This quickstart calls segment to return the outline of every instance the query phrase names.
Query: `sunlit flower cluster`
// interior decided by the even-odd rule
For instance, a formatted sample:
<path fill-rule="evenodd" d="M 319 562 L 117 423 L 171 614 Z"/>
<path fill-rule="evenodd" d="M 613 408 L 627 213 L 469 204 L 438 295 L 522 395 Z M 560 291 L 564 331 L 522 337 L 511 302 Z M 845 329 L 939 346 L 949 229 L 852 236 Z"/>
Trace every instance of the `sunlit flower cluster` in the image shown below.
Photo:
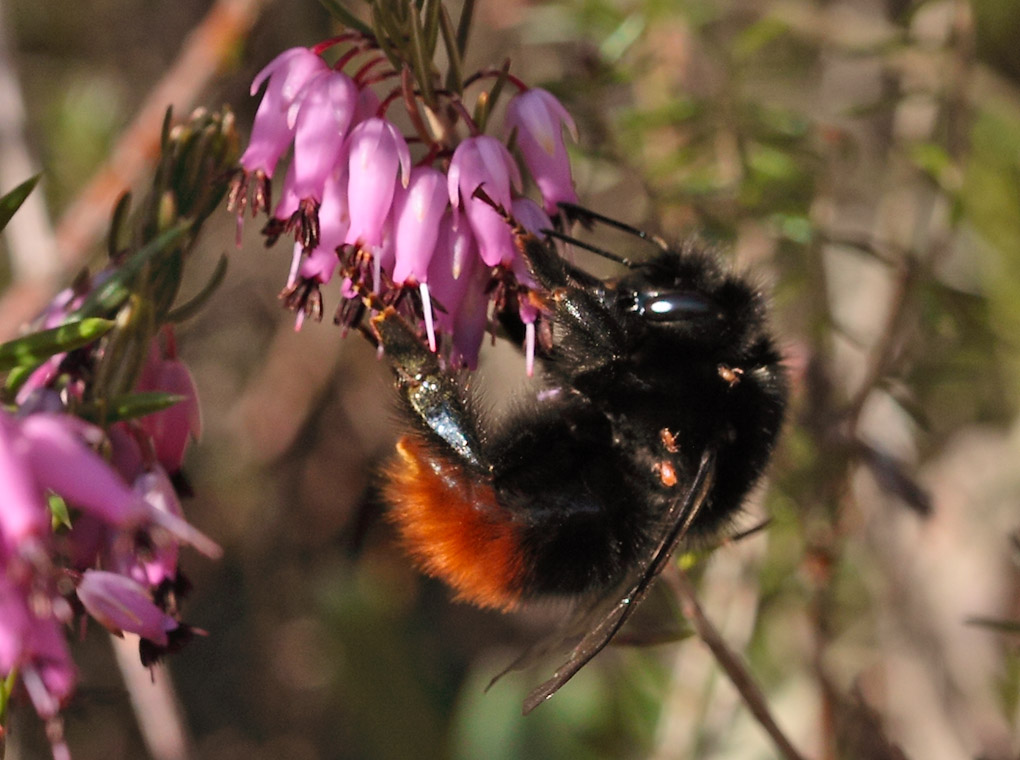
<path fill-rule="evenodd" d="M 538 313 L 525 296 L 534 285 L 514 240 L 508 214 L 533 233 L 551 227 L 560 202 L 577 202 L 562 130 L 576 136 L 572 118 L 550 93 L 501 74 L 518 92 L 508 101 L 500 138 L 482 132 L 457 95 L 444 91 L 437 95 L 440 106 L 429 108 L 404 72 L 400 86 L 391 85 L 397 75 L 372 39 L 351 33 L 311 49 L 295 48 L 280 54 L 257 75 L 250 88 L 253 95 L 266 85 L 229 203 L 242 217 L 246 209 L 271 213 L 264 231 L 270 244 L 286 232 L 296 240 L 283 301 L 298 313 L 298 327 L 306 315 L 322 319 L 322 286 L 339 277 L 340 304 L 335 321 L 347 330 L 359 323 L 367 309 L 393 305 L 419 326 L 433 351 L 439 350 L 454 363 L 474 367 L 491 315 L 515 313 L 525 327 L 530 372 Z M 389 115 L 398 102 L 417 129 L 408 138 Z M 288 151 L 292 156 L 274 206 L 271 179 Z M 340 41 L 352 45 L 332 66 L 321 55 Z M 526 197 L 523 168 L 541 196 L 541 205 Z M 346 71 L 360 56 L 368 58 L 353 74 Z M 513 155 L 518 148 L 522 164 Z"/>
<path fill-rule="evenodd" d="M 76 676 L 66 638 L 87 615 L 116 634 L 138 634 L 142 663 L 150 664 L 191 637 L 193 630 L 179 619 L 176 601 L 187 585 L 178 571 L 178 551 L 186 543 L 209 555 L 219 554 L 218 546 L 185 522 L 172 477 L 180 468 L 189 440 L 200 432 L 200 421 L 194 384 L 186 367 L 178 360 L 171 332 L 153 338 L 139 375 L 136 391 L 158 391 L 180 397 L 171 407 L 112 423 L 105 431 L 69 411 L 87 407 L 92 379 L 107 347 L 101 341 L 86 348 L 53 356 L 32 373 L 20 390 L 16 409 L 0 408 L 0 680 L 15 675 L 40 715 L 52 722 L 55 756 L 66 756 L 56 716 L 73 691 Z M 60 294 L 43 319 L 43 327 L 59 324 L 85 298 L 81 288 Z"/>

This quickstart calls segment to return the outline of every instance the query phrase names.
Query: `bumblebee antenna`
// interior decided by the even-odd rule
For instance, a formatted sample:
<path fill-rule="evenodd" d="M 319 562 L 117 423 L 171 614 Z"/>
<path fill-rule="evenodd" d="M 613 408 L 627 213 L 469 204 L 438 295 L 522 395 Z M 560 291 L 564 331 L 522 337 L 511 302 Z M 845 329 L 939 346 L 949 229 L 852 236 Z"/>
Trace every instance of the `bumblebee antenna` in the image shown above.
<path fill-rule="evenodd" d="M 643 262 L 635 262 L 605 249 L 592 245 L 566 234 L 550 229 L 541 229 L 539 234 L 550 237 L 581 248 L 599 256 L 620 264 L 630 269 L 635 269 L 643 266 Z"/>
<path fill-rule="evenodd" d="M 573 203 L 561 202 L 557 205 L 562 209 L 566 217 L 570 219 L 586 219 L 590 221 L 596 221 L 618 229 L 655 245 L 664 251 L 669 250 L 667 242 L 660 236 L 651 234 L 632 226 Z M 596 253 L 600 252 L 589 249 Z"/>

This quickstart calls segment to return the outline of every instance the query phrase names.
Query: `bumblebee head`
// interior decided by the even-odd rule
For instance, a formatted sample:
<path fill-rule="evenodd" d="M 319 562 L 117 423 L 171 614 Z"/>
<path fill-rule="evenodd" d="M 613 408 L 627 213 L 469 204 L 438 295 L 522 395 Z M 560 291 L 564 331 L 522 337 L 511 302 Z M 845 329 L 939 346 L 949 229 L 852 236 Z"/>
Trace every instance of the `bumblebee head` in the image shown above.
<path fill-rule="evenodd" d="M 740 365 L 764 362 L 774 353 L 767 334 L 765 296 L 744 278 L 722 270 L 714 256 L 691 243 L 678 250 L 668 249 L 634 267 L 631 273 L 619 280 L 613 288 L 617 304 L 623 318 L 639 343 L 666 344 L 686 354 L 706 354 Z"/>

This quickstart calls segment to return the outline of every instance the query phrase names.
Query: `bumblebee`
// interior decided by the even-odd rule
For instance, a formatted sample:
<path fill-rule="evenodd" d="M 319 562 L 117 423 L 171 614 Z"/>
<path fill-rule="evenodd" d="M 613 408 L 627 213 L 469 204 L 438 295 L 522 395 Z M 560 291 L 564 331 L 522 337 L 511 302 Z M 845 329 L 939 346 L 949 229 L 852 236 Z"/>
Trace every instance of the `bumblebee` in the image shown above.
<path fill-rule="evenodd" d="M 402 541 L 424 572 L 449 583 L 460 600 L 505 611 L 534 600 L 567 597 L 589 601 L 613 594 L 607 611 L 593 623 L 556 674 L 527 698 L 525 713 L 549 697 L 607 644 L 633 612 L 682 539 L 713 536 L 733 518 L 766 466 L 782 423 L 789 390 L 781 355 L 767 325 L 766 298 L 747 279 L 724 269 L 715 255 L 694 244 L 661 248 L 646 260 L 633 261 L 599 250 L 629 269 L 621 278 L 601 280 L 565 261 L 549 236 L 542 239 L 516 226 L 515 240 L 539 289 L 531 294 L 548 318 L 552 338 L 537 357 L 544 384 L 533 400 L 496 424 L 486 419 L 461 375 L 445 368 L 410 325 L 390 308 L 374 316 L 371 326 L 390 363 L 411 425 L 385 475 L 384 496 Z M 588 217 L 640 234 L 616 221 L 584 211 Z"/>

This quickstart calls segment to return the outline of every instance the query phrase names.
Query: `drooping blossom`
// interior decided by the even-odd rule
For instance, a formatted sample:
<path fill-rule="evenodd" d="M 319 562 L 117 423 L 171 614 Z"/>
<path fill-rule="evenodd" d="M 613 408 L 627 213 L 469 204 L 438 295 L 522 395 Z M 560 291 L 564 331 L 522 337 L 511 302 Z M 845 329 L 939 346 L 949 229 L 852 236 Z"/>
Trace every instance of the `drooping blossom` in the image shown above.
<path fill-rule="evenodd" d="M 294 193 L 300 197 L 321 200 L 323 185 L 336 164 L 336 158 L 353 118 L 358 101 L 358 91 L 356 85 L 343 72 L 325 71 L 309 80 L 291 107 L 287 117 L 294 122 Z"/>
<path fill-rule="evenodd" d="M 178 563 L 181 545 L 175 540 L 154 540 L 145 555 L 131 554 L 127 556 L 121 555 L 111 566 L 117 567 L 119 571 L 154 589 L 166 583 L 176 583 L 178 576 Z M 183 519 L 184 514 L 175 489 L 168 475 L 162 468 L 157 466 L 140 473 L 134 480 L 132 484 L 133 491 L 156 510 Z"/>
<path fill-rule="evenodd" d="M 300 329 L 307 315 L 321 321 L 322 311 L 322 299 L 320 288 L 331 280 L 339 264 L 338 249 L 343 244 L 350 225 L 347 197 L 347 168 L 345 162 L 340 161 L 327 177 L 319 210 L 319 239 L 315 248 L 307 249 L 300 242 L 294 245 L 291 267 L 282 297 L 286 305 L 296 312 L 296 329 Z"/>
<path fill-rule="evenodd" d="M 416 167 L 412 172 L 407 188 L 398 189 L 393 208 L 394 232 L 394 260 L 392 278 L 397 285 L 401 285 L 410 278 L 418 283 L 427 337 L 431 351 L 435 351 L 437 346 L 430 292 L 428 284 L 428 266 L 434 254 L 444 212 L 448 205 L 446 185 L 446 178 L 437 170 L 427 167 Z"/>
<path fill-rule="evenodd" d="M 180 623 L 153 602 L 145 587 L 137 581 L 118 573 L 96 570 L 87 570 L 76 588 L 78 598 L 89 614 L 110 631 L 118 635 L 127 632 L 134 633 L 160 646 L 166 646 L 168 642 L 168 633 L 179 627 Z"/>
<path fill-rule="evenodd" d="M 464 140 L 458 145 L 451 160 L 448 175 L 448 190 L 451 204 L 466 215 L 477 243 L 480 257 L 489 266 L 511 262 L 516 254 L 510 228 L 506 221 L 489 203 L 474 194 L 481 187 L 491 200 L 508 210 L 512 202 L 511 187 L 520 191 L 521 185 L 520 171 L 505 145 L 492 137 L 481 135 Z"/>
<path fill-rule="evenodd" d="M 278 55 L 257 74 L 251 85 L 251 93 L 253 97 L 268 79 L 268 85 L 256 114 L 248 146 L 240 159 L 241 166 L 249 173 L 261 172 L 268 178 L 272 178 L 277 162 L 290 146 L 294 136 L 295 125 L 289 114 L 295 99 L 309 80 L 318 74 L 328 71 L 328 67 L 324 60 L 307 48 L 299 47 L 289 49 Z"/>
<path fill-rule="evenodd" d="M 153 481 L 140 450 L 134 451 L 124 427 L 117 433 L 119 452 L 113 461 L 130 472 L 142 468 L 134 489 L 115 468 L 93 448 L 104 438 L 101 430 L 67 413 L 39 412 L 15 416 L 0 408 L 0 670 L 0 679 L 16 670 L 37 711 L 44 718 L 53 719 L 74 690 L 75 672 L 65 640 L 65 629 L 72 621 L 71 607 L 61 593 L 64 568 L 83 568 L 86 576 L 98 562 L 109 568 L 103 577 L 108 583 L 139 586 L 142 596 L 151 596 L 144 583 L 160 588 L 176 574 L 177 546 L 184 541 L 214 555 L 219 548 L 185 522 L 166 474 Z M 120 627 L 153 637 L 153 646 L 166 645 L 167 632 L 180 626 L 169 610 L 159 609 L 159 632 L 148 622 L 155 614 L 151 609 L 115 595 L 109 597 L 143 623 Z M 72 514 L 73 527 L 58 544 L 55 538 L 48 494 L 61 498 Z M 100 611 L 99 596 L 94 596 L 85 609 Z M 55 756 L 64 756 L 66 749 L 58 739 L 54 746 Z M 113 607 L 101 608 L 109 619 Z M 137 542 L 142 535 L 148 536 L 143 547 Z"/>
<path fill-rule="evenodd" d="M 0 505 L 0 534 L 7 554 L 14 554 L 30 545 L 43 539 L 49 530 L 50 516 L 43 495 L 36 486 L 23 442 L 21 441 L 16 420 L 0 411 Z"/>
<path fill-rule="evenodd" d="M 515 96 L 507 106 L 506 127 L 508 132 L 516 130 L 518 144 L 526 164 L 542 195 L 546 212 L 551 215 L 558 213 L 558 204 L 562 202 L 577 203 L 578 199 L 574 189 L 569 160 L 563 138 L 563 127 L 567 129 L 574 141 L 578 139 L 577 129 L 573 119 L 563 106 L 552 94 L 540 88 L 532 88 Z"/>
<path fill-rule="evenodd" d="M 139 422 L 142 428 L 152 439 L 158 461 L 168 472 L 177 472 L 181 468 L 186 450 L 191 440 L 197 440 L 201 437 L 202 419 L 195 382 L 187 366 L 176 357 L 176 350 L 171 333 L 166 331 L 168 345 L 164 352 L 158 339 L 153 341 L 148 358 L 137 384 L 137 391 L 158 391 L 179 395 L 182 400 L 167 409 L 144 416 Z"/>
<path fill-rule="evenodd" d="M 446 179 L 441 172 L 430 167 L 416 167 L 411 173 L 407 187 L 398 189 L 393 209 L 395 229 L 395 261 L 392 275 L 395 282 L 399 285 L 410 277 L 421 283 L 427 280 L 428 265 L 434 253 L 439 233 L 440 222 L 448 205 Z"/>
<path fill-rule="evenodd" d="M 18 670 L 37 712 L 44 718 L 53 718 L 73 692 L 76 674 L 62 630 L 67 620 L 62 620 L 55 614 L 53 605 L 30 601 L 31 590 L 25 583 L 17 583 L 0 572 L 0 675 L 5 677 L 14 669 Z"/>
<path fill-rule="evenodd" d="M 334 173 L 340 151 L 349 127 L 353 120 L 358 101 L 357 86 L 342 72 L 326 71 L 315 76 L 307 83 L 290 108 L 288 117 L 294 124 L 293 158 L 284 187 L 286 206 L 277 209 L 277 216 L 285 221 L 287 227 L 295 229 L 295 236 L 308 250 L 318 245 L 320 230 L 319 208 L 328 178 Z"/>
<path fill-rule="evenodd" d="M 468 225 L 453 226 L 449 210 L 444 217 L 445 223 L 441 224 L 437 250 L 443 251 L 446 255 L 433 257 L 430 263 L 428 275 L 433 298 L 444 307 L 436 313 L 436 319 L 440 329 L 452 338 L 451 362 L 455 365 L 476 369 L 479 351 L 488 322 L 488 295 L 484 292 L 490 276 L 478 255 L 475 241 Z"/>
<path fill-rule="evenodd" d="M 141 527 L 147 524 L 156 525 L 170 532 L 183 542 L 192 544 L 201 551 L 218 557 L 220 548 L 177 516 L 161 512 L 137 497 L 105 460 L 88 445 L 89 441 L 99 443 L 101 432 L 78 418 L 68 415 L 38 413 L 16 421 L 15 445 L 22 447 L 29 472 L 40 492 L 53 491 L 75 506 L 100 520 L 119 528 Z"/>
<path fill-rule="evenodd" d="M 397 185 L 398 170 L 402 185 L 406 187 L 410 177 L 411 162 L 409 149 L 406 141 L 395 125 L 385 119 L 373 117 L 353 127 L 346 144 L 348 156 L 348 202 L 350 221 L 345 243 L 376 247 L 382 242 L 384 225 L 388 217 Z"/>
<path fill-rule="evenodd" d="M 526 375 L 533 376 L 536 346 L 536 324 L 539 314 L 538 308 L 526 298 L 526 292 L 538 288 L 523 257 L 518 257 L 513 264 L 513 271 L 521 288 L 518 296 L 520 317 L 525 326 L 525 355 Z M 528 198 L 518 198 L 513 202 L 512 209 L 514 218 L 530 233 L 539 237 L 543 237 L 543 230 L 553 229 L 553 222 L 540 206 Z"/>
<path fill-rule="evenodd" d="M 320 70 L 308 76 L 286 106 L 301 135 L 292 135 L 293 156 L 274 215 L 264 231 L 270 244 L 286 229 L 298 230 L 282 302 L 297 313 L 298 328 L 308 315 L 320 320 L 323 310 L 322 288 L 340 271 L 339 306 L 334 320 L 346 332 L 372 311 L 391 306 L 420 330 L 430 347 L 456 363 L 474 366 L 492 312 L 502 320 L 516 311 L 523 326 L 527 373 L 533 372 L 541 301 L 529 295 L 536 287 L 513 230 L 563 229 L 557 203 L 577 202 L 563 135 L 564 129 L 576 139 L 576 125 L 561 104 L 547 91 L 531 87 L 512 76 L 506 80 L 521 91 L 508 104 L 501 134 L 520 148 L 520 167 L 506 144 L 473 121 L 453 90 L 436 91 L 438 108 L 408 83 L 407 74 L 377 54 L 380 42 L 367 34 L 350 46 L 327 75 Z M 388 112 L 403 102 L 415 128 L 406 138 Z M 526 169 L 539 191 L 542 208 L 525 196 L 522 173 Z M 352 67 L 344 74 L 349 62 L 368 50 L 374 58 Z M 311 155 L 313 183 L 299 180 Z M 304 133 L 319 152 L 314 154 L 303 149 Z M 332 91 L 324 83 L 331 79 L 346 82 Z M 461 117 L 470 136 L 459 138 Z M 489 76 L 483 73 L 463 80 L 478 81 Z M 412 148 L 417 163 L 411 171 Z M 359 35 L 345 34 L 345 42 Z"/>

